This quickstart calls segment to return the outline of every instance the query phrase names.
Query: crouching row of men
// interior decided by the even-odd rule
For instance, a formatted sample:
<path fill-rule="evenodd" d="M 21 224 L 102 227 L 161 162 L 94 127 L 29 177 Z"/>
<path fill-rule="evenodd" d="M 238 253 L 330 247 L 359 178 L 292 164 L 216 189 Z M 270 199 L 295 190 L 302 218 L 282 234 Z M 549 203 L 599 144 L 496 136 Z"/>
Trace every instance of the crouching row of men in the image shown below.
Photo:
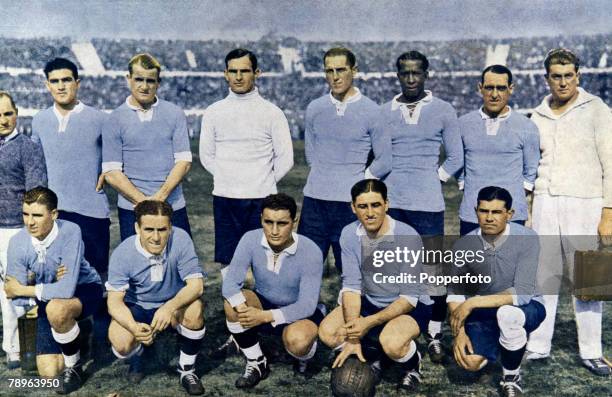
<path fill-rule="evenodd" d="M 378 284 L 373 281 L 372 269 L 362 265 L 363 257 L 394 236 L 409 236 L 408 249 L 420 250 L 422 245 L 421 239 L 413 228 L 386 215 L 389 207 L 385 183 L 367 178 L 355 184 L 351 190 L 352 208 L 358 219 L 344 228 L 341 237 L 343 269 L 339 306 L 327 315 L 324 306 L 318 303 L 323 269 L 323 256 L 314 242 L 293 232 L 297 209 L 295 201 L 285 194 L 270 195 L 262 203 L 261 228 L 247 233 L 242 237 L 229 266 L 223 269 L 223 295 L 227 327 L 247 360 L 246 369 L 236 382 L 238 388 L 252 388 L 270 374 L 268 362 L 259 344 L 259 334 L 280 335 L 287 352 L 295 358 L 295 370 L 305 373 L 307 361 L 317 352 L 317 338 L 338 353 L 331 367 L 340 367 L 351 354 L 366 362 L 365 351 L 376 352 L 369 358 L 376 375 L 393 361 L 404 369 L 398 385 L 411 390 L 421 382 L 420 355 L 414 340 L 425 331 L 431 316 L 432 301 L 420 284 Z M 205 332 L 202 302 L 203 276 L 193 244 L 187 233 L 170 225 L 172 210 L 165 202 L 143 201 L 135 207 L 137 235 L 122 242 L 111 256 L 107 284 L 109 312 L 113 319 L 108 332 L 115 356 L 130 361 L 130 381 L 139 382 L 143 377 L 142 350 L 153 343 L 157 334 L 170 326 L 178 332 L 180 339 L 179 373 L 181 383 L 189 394 L 203 394 L 203 385 L 194 372 L 196 358 Z M 497 276 L 490 284 L 479 286 L 475 296 L 467 299 L 452 290 L 449 299 L 456 362 L 464 369 L 477 371 L 500 354 L 503 370 L 502 389 L 504 396 L 521 394 L 519 367 L 529 333 L 541 323 L 545 315 L 539 296 L 535 295 L 535 281 L 539 251 L 538 237 L 520 241 L 520 246 L 513 245 L 508 235 L 535 237 L 534 233 L 520 225 L 508 222 L 512 215 L 512 198 L 506 190 L 490 186 L 480 192 L 476 209 L 480 228 L 457 242 L 488 253 L 479 268 L 453 266 L 453 274 L 478 273 L 485 267 Z M 79 329 L 77 320 L 93 312 L 103 299 L 100 278 L 84 259 L 79 228 L 67 221 L 57 220 L 57 200 L 53 192 L 45 188 L 36 188 L 26 194 L 23 209 L 25 228 L 11 240 L 6 291 L 16 305 L 39 304 L 37 344 L 37 362 L 41 376 L 55 376 L 62 372 L 64 393 L 80 387 L 82 374 L 78 348 Z M 424 270 L 419 262 L 414 267 L 405 262 L 390 264 L 392 273 L 420 273 Z M 255 280 L 255 290 L 243 289 L 246 274 L 250 267 Z M 28 286 L 28 271 L 35 274 L 35 285 Z"/>

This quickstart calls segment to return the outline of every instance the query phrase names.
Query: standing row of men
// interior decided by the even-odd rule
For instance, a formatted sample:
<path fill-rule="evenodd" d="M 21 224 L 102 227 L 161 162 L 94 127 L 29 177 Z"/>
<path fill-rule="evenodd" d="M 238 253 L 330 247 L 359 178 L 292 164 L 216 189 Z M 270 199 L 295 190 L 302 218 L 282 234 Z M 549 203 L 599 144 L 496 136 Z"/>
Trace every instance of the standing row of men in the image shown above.
<path fill-rule="evenodd" d="M 443 234 L 444 206 L 441 184 L 462 169 L 464 197 L 460 211 L 462 235 L 477 226 L 473 211 L 479 189 L 490 184 L 506 188 L 513 195 L 518 222 L 526 220 L 528 212 L 524 191 L 536 190 L 532 225 L 541 234 L 599 234 L 605 238 L 612 233 L 612 145 L 609 110 L 602 101 L 579 88 L 579 60 L 568 50 L 554 50 L 547 57 L 545 66 L 551 93 L 535 111 L 532 122 L 507 106 L 513 87 L 511 72 L 500 64 L 484 69 L 479 86 L 484 107 L 457 120 L 453 107 L 425 90 L 429 64 L 426 57 L 415 51 L 403 54 L 397 59 L 398 77 L 403 92 L 380 108 L 352 85 L 357 69 L 356 57 L 347 49 L 335 48 L 326 53 L 323 60 L 330 93 L 310 103 L 306 113 L 306 155 L 310 169 L 298 232 L 312 239 L 325 255 L 332 246 L 338 269 L 342 268 L 339 239 L 342 229 L 355 218 L 350 205 L 349 188 L 365 177 L 385 178 L 389 188 L 390 214 L 425 236 Z M 55 105 L 33 118 L 33 140 L 42 144 L 50 188 L 58 193 L 59 217 L 77 223 L 82 229 L 86 259 L 105 278 L 108 260 L 108 203 L 101 189 L 101 176 L 120 193 L 119 212 L 122 241 L 134 233 L 135 214 L 132 206 L 147 199 L 166 200 L 173 206 L 172 224 L 191 232 L 180 184 L 192 164 L 184 113 L 179 108 L 156 97 L 161 67 L 152 55 L 140 54 L 131 59 L 127 78 L 131 94 L 123 105 L 108 116 L 77 101 L 79 78 L 75 64 L 58 58 L 48 64 L 44 71 Z M 204 115 L 199 158 L 214 178 L 215 260 L 228 265 L 243 234 L 259 226 L 263 198 L 276 191 L 276 184 L 293 166 L 293 154 L 287 122 L 281 110 L 260 96 L 254 83 L 260 73 L 254 53 L 240 48 L 227 54 L 225 76 L 230 88 L 228 97 L 210 106 Z M 21 223 L 21 194 L 32 187 L 45 184 L 40 152 L 14 132 L 17 110 L 9 95 L 0 94 L 2 182 L 19 187 L 2 205 L 13 205 L 15 218 L 2 223 L 3 245 Z M 581 355 L 593 372 L 610 372 L 601 362 L 601 303 L 576 301 Z M 444 291 L 438 291 L 428 332 L 432 357 L 440 352 L 441 324 L 446 315 Z M 530 344 L 531 358 L 546 357 L 550 351 L 556 299 L 547 299 L 546 330 Z M 9 361 L 16 362 L 16 322 L 7 321 L 3 298 L 4 340 Z M 559 240 L 559 258 L 577 249 Z M 445 163 L 437 165 L 441 144 L 446 154 Z M 20 142 L 18 156 L 8 150 Z M 109 321 L 102 310 L 97 321 Z M 371 150 L 375 159 L 367 162 Z"/>

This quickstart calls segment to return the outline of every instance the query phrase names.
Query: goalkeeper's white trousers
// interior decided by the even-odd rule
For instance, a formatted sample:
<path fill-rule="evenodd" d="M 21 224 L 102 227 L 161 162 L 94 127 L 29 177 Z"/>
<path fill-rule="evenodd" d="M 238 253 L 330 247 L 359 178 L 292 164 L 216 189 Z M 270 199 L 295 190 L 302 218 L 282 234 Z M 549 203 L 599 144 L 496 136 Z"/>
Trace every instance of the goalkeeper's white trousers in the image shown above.
<path fill-rule="evenodd" d="M 2 348 L 10 360 L 18 359 L 19 351 L 18 322 L 17 322 L 19 310 L 19 315 L 23 315 L 23 310 L 14 306 L 6 297 L 4 290 L 4 282 L 0 280 L 0 303 L 2 314 L 3 333 L 2 336 Z M 12 236 L 18 233 L 22 229 L 18 228 L 11 229 L 5 228 L 0 228 L 0 271 L 3 277 L 5 276 L 7 267 L 7 255 L 9 242 Z"/>
<path fill-rule="evenodd" d="M 564 273 L 569 280 L 573 280 L 574 253 L 577 250 L 597 250 L 597 230 L 601 215 L 603 202 L 601 198 L 579 198 L 563 196 L 551 196 L 547 194 L 541 194 L 534 197 L 532 216 L 533 229 L 540 235 L 541 248 L 538 272 L 538 285 L 544 296 L 546 315 L 544 322 L 530 335 L 527 350 L 546 355 L 550 354 L 558 299 L 557 291 Z M 583 360 L 602 357 L 602 323 L 603 301 L 583 301 L 573 298 L 573 304 L 577 328 L 579 353 Z"/>

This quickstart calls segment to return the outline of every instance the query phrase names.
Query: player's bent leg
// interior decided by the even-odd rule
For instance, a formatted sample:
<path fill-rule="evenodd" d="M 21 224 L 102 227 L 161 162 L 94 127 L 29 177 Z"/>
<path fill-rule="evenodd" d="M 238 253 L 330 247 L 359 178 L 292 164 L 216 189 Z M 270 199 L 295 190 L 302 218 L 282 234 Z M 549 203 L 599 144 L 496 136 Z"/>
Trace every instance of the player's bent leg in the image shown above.
<path fill-rule="evenodd" d="M 204 305 L 201 299 L 197 299 L 183 310 L 178 313 L 176 317 L 179 323 L 176 327 L 177 332 L 179 335 L 179 345 L 180 351 L 177 371 L 180 375 L 180 382 L 189 395 L 199 395 L 204 394 L 204 388 L 199 378 L 195 373 L 195 364 L 197 356 L 200 350 L 205 333 L 204 316 Z"/>
<path fill-rule="evenodd" d="M 47 378 L 54 377 L 58 376 L 64 368 L 64 359 L 62 354 L 42 354 L 36 356 L 36 362 L 39 376 Z"/>
<path fill-rule="evenodd" d="M 236 380 L 235 385 L 238 388 L 251 388 L 255 386 L 262 380 L 268 377 L 270 372 L 266 357 L 264 355 L 258 340 L 258 334 L 256 328 L 244 328 L 240 323 L 238 319 L 238 312 L 226 301 L 224 301 L 224 308 L 226 315 L 226 321 L 227 327 L 240 349 L 247 359 L 247 362 L 244 374 Z M 262 309 L 261 302 L 255 293 L 249 290 L 243 289 L 242 292 L 246 300 L 246 306 Z"/>
<path fill-rule="evenodd" d="M 399 382 L 399 387 L 406 390 L 412 390 L 416 388 L 421 381 L 420 362 L 421 357 L 414 340 L 419 336 L 420 332 L 418 323 L 411 317 L 407 315 L 401 315 L 389 321 L 383 329 L 379 337 L 379 340 L 385 354 L 392 360 L 400 364 L 404 372 Z"/>
<path fill-rule="evenodd" d="M 296 359 L 293 366 L 294 372 L 301 375 L 307 375 L 307 362 L 314 357 L 317 349 L 317 345 L 318 327 L 314 322 L 308 319 L 304 319 L 295 322 L 289 325 L 283 330 L 282 339 L 285 348 L 290 355 Z"/>
<path fill-rule="evenodd" d="M 77 298 L 69 299 L 52 299 L 46 306 L 46 312 L 51 328 L 53 339 L 59 344 L 64 360 L 64 369 L 62 373 L 62 388 L 57 392 L 61 394 L 68 394 L 78 389 L 82 385 L 83 379 L 82 367 L 80 359 L 80 346 L 79 339 L 80 331 L 79 326 L 76 320 L 81 313 L 83 308 L 81 301 Z"/>
<path fill-rule="evenodd" d="M 321 341 L 327 346 L 333 349 L 336 349 L 344 343 L 346 339 L 346 333 L 342 327 L 345 324 L 342 306 L 338 306 L 325 317 L 319 326 L 318 334 Z"/>
<path fill-rule="evenodd" d="M 108 332 L 108 338 L 111 344 L 111 348 L 114 355 L 121 360 L 129 360 L 130 365 L 128 372 L 128 378 L 130 383 L 137 384 L 141 382 L 144 377 L 144 371 L 141 358 L 143 351 L 143 345 L 137 341 L 134 335 L 114 320 L 111 320 Z"/>

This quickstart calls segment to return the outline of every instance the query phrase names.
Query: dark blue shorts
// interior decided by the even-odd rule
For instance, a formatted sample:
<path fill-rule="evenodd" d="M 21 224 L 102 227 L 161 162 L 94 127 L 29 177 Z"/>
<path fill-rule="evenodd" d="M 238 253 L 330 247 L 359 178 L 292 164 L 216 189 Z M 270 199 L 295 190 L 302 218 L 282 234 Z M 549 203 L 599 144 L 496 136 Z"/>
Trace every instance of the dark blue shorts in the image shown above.
<path fill-rule="evenodd" d="M 350 202 L 345 202 L 321 200 L 305 196 L 302 207 L 298 229 L 298 233 L 307 237 L 314 241 L 321 250 L 325 259 L 331 246 L 333 251 L 336 267 L 340 272 L 342 268 L 341 257 L 341 250 L 339 242 L 342 229 L 348 224 L 357 220 L 356 215 L 352 212 Z"/>
<path fill-rule="evenodd" d="M 410 312 L 406 314 L 412 318 L 417 322 L 420 332 L 423 333 L 427 331 L 428 324 L 430 320 L 432 311 L 432 305 L 426 305 L 419 302 L 415 308 Z M 363 343 L 377 347 L 379 346 L 379 336 L 386 324 L 382 324 L 370 329 L 368 333 L 362 339 Z M 373 304 L 363 295 L 361 297 L 361 306 L 360 315 L 364 317 L 375 314 L 384 309 L 384 307 L 378 307 Z"/>
<path fill-rule="evenodd" d="M 498 308 L 482 308 L 473 310 L 466 320 L 465 325 L 466 333 L 470 339 L 475 354 L 483 356 L 490 361 L 495 361 L 500 350 L 499 340 L 500 332 L 497 320 L 497 312 Z M 517 306 L 524 312 L 526 320 L 524 328 L 528 334 L 534 331 L 543 321 L 546 315 L 544 306 L 539 302 L 532 300 L 527 305 Z"/>
<path fill-rule="evenodd" d="M 46 310 L 47 302 L 43 302 L 37 301 L 38 306 L 37 332 L 36 339 L 36 355 L 53 354 L 61 354 L 60 346 L 54 339 L 52 333 L 50 324 L 47 317 Z M 99 307 L 103 303 L 102 292 L 103 294 L 102 285 L 95 283 L 77 285 L 75 292 L 74 297 L 79 299 L 82 305 L 82 310 L 81 315 L 76 319 L 79 321 L 96 313 Z"/>
<path fill-rule="evenodd" d="M 440 236 L 444 234 L 444 211 L 437 212 L 417 211 L 408 210 L 393 208 L 388 209 L 388 215 L 394 219 L 407 224 L 414 228 L 420 236 Z"/>
<path fill-rule="evenodd" d="M 158 308 L 150 309 L 146 309 L 139 305 L 134 303 L 130 303 L 126 302 L 126 305 L 129 309 L 135 321 L 139 323 L 151 324 L 154 315 Z"/>
<path fill-rule="evenodd" d="M 274 327 L 270 323 L 266 323 L 256 327 L 257 332 L 261 334 L 281 336 L 284 330 L 289 324 L 285 323 Z M 311 321 L 319 326 L 325 316 L 325 307 L 323 304 L 319 304 L 312 315 L 305 319 Z M 264 310 L 269 310 L 278 309 L 280 306 L 270 303 L 266 298 L 254 291 L 260 302 Z"/>
<path fill-rule="evenodd" d="M 135 213 L 133 210 L 129 210 L 118 208 L 118 215 L 120 226 L 120 237 L 122 242 L 129 237 L 136 234 L 134 223 L 136 222 Z M 171 220 L 172 226 L 184 229 L 191 237 L 191 231 L 186 208 L 182 208 L 174 211 Z"/>
<path fill-rule="evenodd" d="M 213 196 L 214 227 L 215 229 L 215 261 L 222 264 L 227 265 L 230 263 L 236 248 L 243 235 L 249 231 L 256 229 L 261 228 L 261 205 L 264 199 L 238 199 L 215 196 Z"/>
<path fill-rule="evenodd" d="M 85 259 L 93 266 L 101 277 L 103 282 L 106 280 L 108 268 L 110 239 L 110 219 L 104 218 L 95 218 L 82 215 L 77 213 L 59 210 L 58 215 L 59 219 L 67 220 L 76 224 L 80 227 L 85 249 L 84 254 Z"/>

